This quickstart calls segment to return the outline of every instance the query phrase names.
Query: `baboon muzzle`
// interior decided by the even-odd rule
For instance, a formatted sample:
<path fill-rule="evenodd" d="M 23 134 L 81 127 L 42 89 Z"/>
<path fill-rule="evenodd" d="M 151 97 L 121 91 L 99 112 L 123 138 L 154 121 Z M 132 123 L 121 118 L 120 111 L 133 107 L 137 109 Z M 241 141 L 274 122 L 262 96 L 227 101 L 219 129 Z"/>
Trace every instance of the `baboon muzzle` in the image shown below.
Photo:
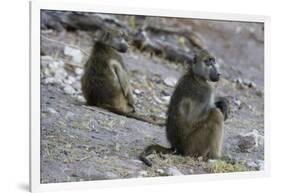
<path fill-rule="evenodd" d="M 124 43 L 120 44 L 118 51 L 122 53 L 125 53 L 128 49 L 128 44 Z"/>
<path fill-rule="evenodd" d="M 220 75 L 221 75 L 219 71 L 218 73 L 218 71 L 214 64 L 212 64 L 212 67 L 210 73 L 210 80 L 214 82 L 216 82 L 220 79 Z"/>

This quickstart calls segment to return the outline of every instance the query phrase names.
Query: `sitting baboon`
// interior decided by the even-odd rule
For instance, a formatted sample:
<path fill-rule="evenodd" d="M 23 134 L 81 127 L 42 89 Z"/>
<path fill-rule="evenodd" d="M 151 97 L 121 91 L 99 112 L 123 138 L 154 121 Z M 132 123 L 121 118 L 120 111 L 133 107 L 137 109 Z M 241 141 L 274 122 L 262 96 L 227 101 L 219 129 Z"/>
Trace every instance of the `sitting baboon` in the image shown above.
<path fill-rule="evenodd" d="M 82 91 L 86 100 L 88 105 L 101 107 L 106 108 L 116 109 L 123 112 L 130 112 L 134 111 L 134 101 L 130 86 L 122 59 L 118 52 L 124 53 L 128 50 L 128 45 L 123 36 L 121 32 L 117 30 L 102 30 L 99 35 L 98 39 L 95 43 L 90 56 L 84 68 L 84 73 L 81 79 Z"/>
<path fill-rule="evenodd" d="M 173 153 L 197 157 L 201 156 L 205 159 L 212 158 L 217 158 L 221 156 L 221 152 L 222 146 L 224 121 L 227 117 L 229 104 L 226 98 L 221 97 L 215 98 L 212 87 L 207 81 L 216 82 L 219 80 L 220 76 L 214 57 L 206 50 L 202 50 L 194 57 L 194 61 L 189 70 L 178 82 L 173 94 L 171 98 L 167 114 L 166 131 L 167 138 L 171 145 L 171 148 L 166 148 L 159 145 L 152 145 L 147 147 L 144 152 L 140 155 L 140 159 L 149 166 L 153 164 L 145 157 L 154 151 L 164 153 Z"/>
<path fill-rule="evenodd" d="M 106 28 L 101 30 L 98 36 L 98 38 L 93 47 L 92 52 L 84 68 L 84 73 L 81 79 L 82 91 L 88 105 L 101 107 L 122 115 L 155 124 L 163 125 L 163 123 L 154 121 L 135 113 L 134 104 L 134 100 L 131 87 L 121 55 L 117 52 L 125 53 L 128 49 L 128 45 L 125 39 L 125 35 L 119 30 L 110 29 Z"/>

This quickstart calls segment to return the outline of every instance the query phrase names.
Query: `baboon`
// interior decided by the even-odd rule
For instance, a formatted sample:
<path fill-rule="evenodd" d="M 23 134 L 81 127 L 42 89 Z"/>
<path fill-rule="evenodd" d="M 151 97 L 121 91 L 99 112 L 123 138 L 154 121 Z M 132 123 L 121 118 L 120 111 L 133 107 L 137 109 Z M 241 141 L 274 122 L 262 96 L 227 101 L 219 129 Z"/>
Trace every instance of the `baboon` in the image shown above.
<path fill-rule="evenodd" d="M 208 81 L 217 82 L 220 77 L 217 64 L 215 62 L 215 58 L 205 49 L 199 52 L 194 58 L 193 63 L 188 71 L 178 82 L 171 98 L 167 114 L 166 129 L 166 136 L 171 145 L 171 148 L 163 147 L 159 145 L 154 145 L 148 146 L 140 156 L 140 158 L 146 165 L 151 166 L 152 162 L 145 157 L 153 152 L 162 153 L 174 153 L 182 155 L 197 157 L 201 156 L 205 159 L 212 159 L 219 158 L 221 155 L 224 121 L 227 117 L 229 106 L 228 100 L 223 97 L 219 97 L 215 98 L 213 90 Z"/>
<path fill-rule="evenodd" d="M 154 121 L 135 113 L 134 104 L 134 100 L 131 87 L 121 55 L 117 52 L 124 53 L 128 50 L 128 44 L 126 40 L 126 35 L 119 30 L 109 29 L 101 29 L 97 40 L 94 45 L 90 56 L 84 67 L 84 73 L 81 80 L 82 91 L 88 106 L 95 106 L 107 109 L 115 113 L 154 124 L 163 125 L 163 123 Z"/>

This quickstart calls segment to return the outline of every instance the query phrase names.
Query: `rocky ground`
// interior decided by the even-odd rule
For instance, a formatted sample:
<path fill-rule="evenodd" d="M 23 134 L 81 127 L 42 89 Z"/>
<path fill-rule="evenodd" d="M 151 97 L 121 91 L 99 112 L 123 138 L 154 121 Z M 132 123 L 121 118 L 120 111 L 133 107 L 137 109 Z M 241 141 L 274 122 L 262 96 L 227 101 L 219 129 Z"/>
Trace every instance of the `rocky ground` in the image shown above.
<path fill-rule="evenodd" d="M 263 170 L 264 156 L 264 86 L 263 25 L 256 23 L 234 22 L 222 22 L 202 20 L 180 20 L 168 19 L 165 25 L 183 25 L 188 27 L 199 35 L 210 50 L 217 56 L 217 60 L 221 65 L 223 77 L 220 82 L 214 85 L 218 95 L 228 96 L 231 103 L 231 114 L 225 125 L 225 134 L 223 147 L 223 160 L 210 160 L 206 162 L 201 159 L 171 155 L 151 155 L 150 158 L 154 164 L 152 168 L 145 166 L 137 157 L 145 147 L 153 143 L 161 144 L 168 147 L 169 145 L 165 137 L 165 128 L 115 114 L 96 107 L 90 108 L 84 105 L 85 101 L 81 93 L 80 79 L 83 72 L 83 65 L 87 59 L 92 47 L 92 39 L 89 33 L 81 30 L 71 31 L 64 30 L 59 32 L 52 29 L 42 29 L 41 36 L 41 182 L 46 183 L 145 177 L 227 172 Z M 131 82 L 136 102 L 136 110 L 141 114 L 165 119 L 167 106 L 177 80 L 185 70 L 185 66 L 179 63 L 175 63 L 131 47 L 127 53 L 122 54 Z M 154 38 L 167 41 L 177 46 L 183 46 L 187 52 L 194 50 L 180 38 L 168 38 L 164 34 L 153 35 Z"/>

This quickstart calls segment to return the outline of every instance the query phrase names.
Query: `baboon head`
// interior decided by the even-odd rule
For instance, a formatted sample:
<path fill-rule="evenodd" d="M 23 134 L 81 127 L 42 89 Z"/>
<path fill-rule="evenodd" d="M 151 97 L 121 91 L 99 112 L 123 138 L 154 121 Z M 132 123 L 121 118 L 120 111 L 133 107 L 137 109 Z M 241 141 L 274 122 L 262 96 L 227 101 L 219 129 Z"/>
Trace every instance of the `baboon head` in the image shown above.
<path fill-rule="evenodd" d="M 102 32 L 102 34 L 101 41 L 105 44 L 115 49 L 120 52 L 125 53 L 129 47 L 127 42 L 126 39 L 127 37 L 124 32 L 119 31 L 121 30 L 109 29 L 111 30 L 107 29 Z"/>
<path fill-rule="evenodd" d="M 209 81 L 216 82 L 219 80 L 220 76 L 219 68 L 215 60 L 215 59 L 207 50 L 203 49 L 196 55 L 195 54 L 194 61 L 192 67 L 192 69 L 193 73 L 199 76 L 204 79 Z"/>

